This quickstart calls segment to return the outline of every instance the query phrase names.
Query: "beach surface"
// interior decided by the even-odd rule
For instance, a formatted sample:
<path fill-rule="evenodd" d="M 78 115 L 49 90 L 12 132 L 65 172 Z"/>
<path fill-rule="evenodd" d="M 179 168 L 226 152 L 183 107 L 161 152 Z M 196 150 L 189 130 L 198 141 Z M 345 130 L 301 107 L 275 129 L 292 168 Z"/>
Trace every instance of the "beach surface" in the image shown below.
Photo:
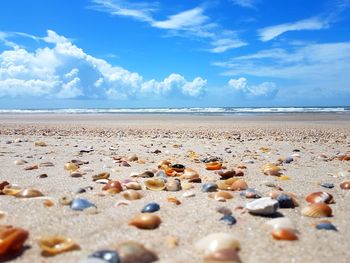
<path fill-rule="evenodd" d="M 342 161 L 336 157 L 350 153 L 350 114 L 299 114 L 240 115 L 221 116 L 209 115 L 147 114 L 0 114 L 0 181 L 7 181 L 22 188 L 35 188 L 43 193 L 45 197 L 29 198 L 18 198 L 7 195 L 0 195 L 0 211 L 5 214 L 0 220 L 0 225 L 11 225 L 29 230 L 29 237 L 25 243 L 26 248 L 10 262 L 78 262 L 97 250 L 112 249 L 119 243 L 126 241 L 137 241 L 158 255 L 159 262 L 203 262 L 204 253 L 196 249 L 195 244 L 198 240 L 210 234 L 220 232 L 232 234 L 240 243 L 239 255 L 242 262 L 350 262 L 349 216 L 350 208 L 350 190 L 340 189 L 340 183 L 350 180 L 350 161 Z M 229 191 L 234 198 L 221 202 L 209 197 L 210 193 L 200 190 L 205 182 L 217 182 L 221 177 L 213 171 L 206 170 L 203 160 L 207 157 L 217 157 L 228 170 L 239 167 L 244 173 L 243 180 L 265 198 L 272 191 L 282 191 L 292 193 L 300 206 L 293 208 L 278 209 L 279 215 L 290 218 L 295 223 L 298 241 L 280 241 L 272 238 L 271 229 L 265 224 L 272 218 L 252 215 L 244 208 L 247 203 L 255 200 L 241 196 L 239 191 Z M 110 173 L 110 179 L 121 181 L 130 178 L 131 174 L 158 170 L 158 165 L 163 159 L 175 164 L 181 164 L 198 172 L 202 182 L 192 184 L 192 189 L 176 191 L 153 191 L 145 189 L 144 184 L 148 178 L 133 178 L 142 185 L 141 198 L 124 205 L 118 205 L 119 201 L 124 201 L 123 192 L 112 195 L 101 189 L 104 185 L 93 181 L 92 176 L 104 172 Z M 309 193 L 325 191 L 333 195 L 335 203 L 331 205 L 333 217 L 315 218 L 303 215 L 301 210 L 309 204 L 304 199 Z M 42 257 L 38 241 L 41 236 L 56 235 L 71 237 L 81 248 L 52 257 Z M 155 230 L 142 230 L 128 224 L 134 216 L 140 214 L 141 209 L 150 202 L 157 202 L 161 208 L 157 213 L 162 222 Z M 97 209 L 85 211 L 74 211 L 58 201 L 64 196 L 84 198 L 95 204 Z M 87 162 L 79 168 L 85 174 L 77 178 L 71 177 L 69 172 L 64 169 L 64 165 L 72 160 Z M 281 169 L 281 176 L 264 175 L 260 167 L 268 163 L 277 163 Z M 219 220 L 223 215 L 217 211 L 222 206 L 231 211 L 237 222 L 231 226 Z M 314 225 L 321 220 L 330 220 L 339 231 L 317 230 Z M 128 157 L 137 155 L 138 161 L 128 161 L 130 168 L 120 164 L 117 157 Z M 168 197 L 175 197 L 182 203 L 178 205 L 168 201 Z M 335 187 L 330 189 L 322 187 L 321 183 L 332 183 Z M 53 201 L 53 206 L 48 207 L 43 204 L 46 199 Z M 277 161 L 287 157 L 294 159 L 289 163 Z M 195 195 L 191 197 L 185 197 L 184 192 L 192 191 Z M 38 169 L 24 170 L 30 165 L 38 165 Z M 87 189 L 84 193 L 75 193 L 79 187 Z M 43 141 L 46 146 L 34 146 L 37 141 Z M 15 160 L 24 160 L 26 164 L 16 165 Z M 40 165 L 51 161 L 53 166 Z M 39 174 L 47 174 L 47 178 L 40 178 Z"/>

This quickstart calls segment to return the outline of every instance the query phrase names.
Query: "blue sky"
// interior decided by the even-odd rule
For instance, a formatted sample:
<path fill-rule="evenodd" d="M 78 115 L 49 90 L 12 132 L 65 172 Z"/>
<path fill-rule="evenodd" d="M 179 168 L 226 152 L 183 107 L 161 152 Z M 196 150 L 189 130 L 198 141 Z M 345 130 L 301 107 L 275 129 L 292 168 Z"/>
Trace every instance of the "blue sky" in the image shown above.
<path fill-rule="evenodd" d="M 350 105 L 350 0 L 228 0 L 198 1 L 80 0 L 69 1 L 65 0 L 3 0 L 0 4 L 0 108 L 97 107 L 155 107 L 224 106 L 315 106 Z"/>

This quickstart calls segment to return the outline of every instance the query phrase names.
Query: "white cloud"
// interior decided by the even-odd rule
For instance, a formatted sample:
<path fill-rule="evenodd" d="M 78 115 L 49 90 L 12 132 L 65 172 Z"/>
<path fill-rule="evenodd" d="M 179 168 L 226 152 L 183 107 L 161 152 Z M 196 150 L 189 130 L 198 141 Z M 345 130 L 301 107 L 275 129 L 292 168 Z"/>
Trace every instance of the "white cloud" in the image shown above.
<path fill-rule="evenodd" d="M 264 82 L 258 85 L 248 85 L 248 82 L 246 78 L 241 77 L 237 79 L 230 79 L 228 83 L 229 86 L 242 95 L 247 98 L 260 98 L 271 99 L 276 96 L 278 90 L 274 82 Z"/>
<path fill-rule="evenodd" d="M 206 85 L 206 81 L 201 78 L 196 78 L 192 81 L 188 81 L 182 76 L 178 74 L 172 74 L 167 78 L 160 82 L 155 80 L 148 81 L 144 81 L 141 75 L 118 66 L 114 66 L 102 59 L 96 58 L 86 53 L 63 36 L 59 35 L 52 30 L 48 30 L 46 37 L 40 38 L 47 43 L 54 44 L 53 48 L 45 47 L 36 49 L 34 52 L 30 52 L 23 48 L 17 48 L 0 52 L 0 97 L 9 96 L 13 97 L 22 96 L 39 96 L 49 98 L 102 98 L 117 99 L 140 98 L 146 95 L 150 97 L 173 95 L 182 96 L 196 97 L 202 94 Z"/>
<path fill-rule="evenodd" d="M 232 3 L 239 6 L 247 8 L 254 8 L 256 3 L 259 1 L 255 0 L 231 0 Z"/>
<path fill-rule="evenodd" d="M 268 27 L 263 28 L 258 31 L 259 35 L 261 41 L 265 41 L 263 42 L 269 41 L 281 35 L 286 32 L 290 31 L 311 30 L 316 30 L 325 29 L 329 27 L 329 23 L 328 21 L 318 17 L 314 17 L 312 18 L 306 19 L 298 21 L 291 23 L 286 23 Z"/>
<path fill-rule="evenodd" d="M 145 22 L 152 27 L 166 30 L 169 36 L 177 36 L 193 38 L 198 38 L 202 40 L 207 40 L 211 48 L 206 50 L 213 53 L 221 53 L 229 50 L 247 45 L 248 44 L 239 39 L 235 32 L 223 28 L 218 23 L 212 22 L 210 18 L 204 14 L 205 11 L 203 7 L 197 7 L 168 16 L 166 20 L 160 20 L 156 19 L 154 14 L 157 9 L 152 7 L 149 3 L 140 3 L 136 4 L 128 1 L 114 0 L 91 0 L 95 5 L 91 7 L 95 10 L 106 12 L 112 15 L 130 17 L 142 22 Z"/>

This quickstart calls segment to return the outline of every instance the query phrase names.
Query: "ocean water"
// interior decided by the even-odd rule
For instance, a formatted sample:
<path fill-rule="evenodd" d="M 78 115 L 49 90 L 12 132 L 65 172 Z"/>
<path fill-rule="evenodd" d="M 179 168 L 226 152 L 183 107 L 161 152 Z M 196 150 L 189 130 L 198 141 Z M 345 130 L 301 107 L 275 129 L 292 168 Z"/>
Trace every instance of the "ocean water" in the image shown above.
<path fill-rule="evenodd" d="M 36 114 L 192 114 L 209 115 L 213 114 L 218 115 L 239 115 L 276 114 L 299 113 L 350 113 L 350 106 L 346 106 L 342 107 L 210 107 L 204 108 L 198 107 L 176 108 L 79 108 L 45 109 L 0 109 L 0 114 L 3 113 Z"/>

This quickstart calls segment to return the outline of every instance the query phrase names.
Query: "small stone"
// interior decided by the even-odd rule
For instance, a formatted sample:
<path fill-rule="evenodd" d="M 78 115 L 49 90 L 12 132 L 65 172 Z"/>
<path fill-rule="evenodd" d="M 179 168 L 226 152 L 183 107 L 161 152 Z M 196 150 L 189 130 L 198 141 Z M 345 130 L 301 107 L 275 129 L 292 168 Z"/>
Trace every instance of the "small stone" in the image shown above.
<path fill-rule="evenodd" d="M 154 202 L 148 204 L 140 211 L 143 213 L 152 213 L 158 211 L 160 208 L 159 204 L 158 204 Z"/>
<path fill-rule="evenodd" d="M 112 250 L 99 250 L 90 255 L 89 258 L 103 259 L 103 262 L 110 263 L 120 263 L 121 261 L 117 252 Z"/>
<path fill-rule="evenodd" d="M 331 222 L 327 221 L 322 221 L 318 223 L 317 223 L 315 227 L 317 228 L 315 229 L 324 230 L 329 230 L 338 231 L 337 229 Z"/>
<path fill-rule="evenodd" d="M 281 194 L 277 196 L 276 200 L 278 201 L 280 209 L 281 208 L 292 208 L 294 207 L 293 200 L 291 197 L 285 194 Z"/>
<path fill-rule="evenodd" d="M 87 192 L 86 191 L 86 189 L 81 187 L 77 187 L 75 188 L 71 191 L 75 194 L 79 194 Z"/>
<path fill-rule="evenodd" d="M 47 178 L 49 176 L 46 174 L 42 174 L 38 175 L 38 178 L 43 179 L 43 178 Z"/>
<path fill-rule="evenodd" d="M 216 183 L 208 182 L 209 183 L 204 183 L 202 186 L 202 192 L 213 192 L 217 191 L 218 187 Z"/>
<path fill-rule="evenodd" d="M 332 183 L 322 183 L 321 186 L 325 188 L 331 189 L 334 188 L 334 184 Z"/>
<path fill-rule="evenodd" d="M 273 199 L 269 197 L 262 197 L 264 198 L 257 199 L 253 201 L 246 204 L 246 207 L 248 211 L 252 214 L 259 215 L 271 215 L 275 214 L 279 206 L 279 205 L 278 201 Z"/>
<path fill-rule="evenodd" d="M 253 199 L 261 198 L 261 196 L 256 189 L 252 188 L 247 188 L 247 189 L 241 192 L 240 195 L 247 198 L 253 198 L 251 199 L 255 198 Z"/>
<path fill-rule="evenodd" d="M 74 198 L 71 204 L 71 209 L 77 211 L 81 211 L 90 207 L 96 207 L 95 205 L 86 199 L 80 198 Z"/>
<path fill-rule="evenodd" d="M 220 218 L 220 222 L 221 221 L 227 224 L 228 225 L 233 225 L 237 222 L 235 218 L 231 215 L 224 215 L 224 216 Z"/>

